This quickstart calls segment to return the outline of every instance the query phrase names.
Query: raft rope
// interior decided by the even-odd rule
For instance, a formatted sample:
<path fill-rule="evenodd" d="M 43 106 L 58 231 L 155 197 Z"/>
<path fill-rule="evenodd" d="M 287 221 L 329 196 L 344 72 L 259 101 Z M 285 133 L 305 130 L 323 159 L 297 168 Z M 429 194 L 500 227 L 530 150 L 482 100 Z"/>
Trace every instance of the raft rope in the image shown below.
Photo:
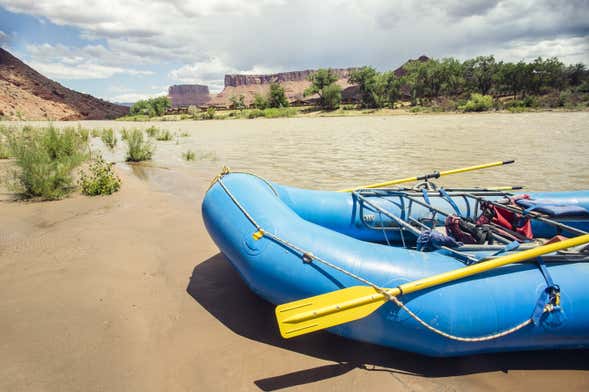
<path fill-rule="evenodd" d="M 217 182 L 232 201 L 257 230 L 253 235 L 255 239 L 260 239 L 263 237 L 267 237 L 282 245 L 299 253 L 305 263 L 310 263 L 315 260 L 363 283 L 370 286 L 406 312 L 416 321 L 425 328 L 439 335 L 449 339 L 464 342 L 482 342 L 497 339 L 514 333 L 531 324 L 535 324 L 535 320 L 531 317 L 513 327 L 494 334 L 487 335 L 476 337 L 463 337 L 450 334 L 440 330 L 425 321 L 412 311 L 400 300 L 395 296 L 391 295 L 387 290 L 368 280 L 322 258 L 293 244 L 292 243 L 264 230 L 238 201 L 225 185 L 222 180 L 225 175 L 230 173 L 228 168 L 224 167 L 222 173 L 217 176 L 213 179 L 209 188 Z M 549 303 L 543 307 L 541 314 L 553 311 L 555 307 Z M 244 172 L 231 172 L 248 174 L 259 178 L 268 184 L 277 195 L 270 182 L 252 173 Z"/>

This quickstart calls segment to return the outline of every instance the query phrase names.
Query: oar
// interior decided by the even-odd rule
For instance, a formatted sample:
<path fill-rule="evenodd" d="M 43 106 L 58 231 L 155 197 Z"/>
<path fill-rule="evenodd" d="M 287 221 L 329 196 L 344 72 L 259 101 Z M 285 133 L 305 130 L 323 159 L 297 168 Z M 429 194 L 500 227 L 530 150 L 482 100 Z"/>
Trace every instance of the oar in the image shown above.
<path fill-rule="evenodd" d="M 281 335 L 285 338 L 289 338 L 346 323 L 368 316 L 382 305 L 388 301 L 388 296 L 370 286 L 355 286 L 325 294 L 296 301 L 277 306 L 275 311 Z M 397 287 L 384 289 L 389 296 L 398 296 L 411 293 L 447 283 L 494 269 L 508 264 L 517 263 L 560 250 L 584 244 L 589 243 L 589 233 L 559 242 L 545 245 L 447 272 L 403 284 Z"/>
<path fill-rule="evenodd" d="M 506 161 L 498 161 L 479 165 L 456 169 L 439 172 L 436 171 L 432 173 L 420 176 L 400 179 L 379 183 L 360 186 L 352 188 L 339 190 L 338 192 L 352 192 L 359 189 L 378 188 L 400 184 L 410 182 L 427 180 L 427 179 L 456 174 L 482 169 L 510 164 L 516 162 L 513 160 Z"/>

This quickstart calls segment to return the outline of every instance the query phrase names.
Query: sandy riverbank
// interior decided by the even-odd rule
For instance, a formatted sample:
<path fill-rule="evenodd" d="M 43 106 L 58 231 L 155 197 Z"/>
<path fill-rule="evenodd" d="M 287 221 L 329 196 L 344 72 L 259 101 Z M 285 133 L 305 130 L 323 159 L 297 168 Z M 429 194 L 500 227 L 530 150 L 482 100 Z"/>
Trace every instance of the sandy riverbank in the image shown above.
<path fill-rule="evenodd" d="M 182 184 L 182 193 L 169 193 L 148 178 L 157 178 L 159 169 L 131 169 L 119 165 L 124 185 L 120 193 L 104 198 L 73 197 L 62 201 L 45 203 L 0 202 L 0 337 L 0 391 L 48 391 L 81 390 L 85 391 L 240 390 L 272 390 L 284 388 L 323 390 L 481 390 L 485 389 L 544 390 L 566 386 L 567 390 L 589 390 L 589 351 L 572 351 L 502 354 L 451 359 L 434 359 L 349 341 L 322 332 L 290 341 L 280 339 L 273 320 L 273 308 L 250 292 L 220 254 L 206 233 L 200 215 L 200 201 L 214 172 L 207 170 L 177 170 L 165 172 L 166 181 Z"/>

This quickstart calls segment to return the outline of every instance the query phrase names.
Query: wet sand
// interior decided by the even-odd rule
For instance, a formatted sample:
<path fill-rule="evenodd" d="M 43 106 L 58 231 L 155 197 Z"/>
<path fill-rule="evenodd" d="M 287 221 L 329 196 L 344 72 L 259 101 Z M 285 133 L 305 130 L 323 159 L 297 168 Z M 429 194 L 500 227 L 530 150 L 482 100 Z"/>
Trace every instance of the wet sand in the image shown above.
<path fill-rule="evenodd" d="M 450 359 L 437 359 L 350 341 L 322 332 L 286 341 L 279 336 L 273 315 L 273 307 L 251 293 L 212 243 L 202 223 L 199 205 L 210 181 L 224 161 L 173 167 L 116 166 L 123 179 L 122 191 L 109 197 L 89 198 L 77 195 L 61 201 L 43 203 L 0 201 L 0 391 L 87 391 L 282 390 L 413 390 L 417 391 L 462 390 L 589 390 L 589 350 L 529 352 L 483 355 Z"/>
<path fill-rule="evenodd" d="M 507 389 L 511 390 L 548 389 L 566 386 L 568 390 L 587 390 L 589 386 L 589 351 L 562 351 L 485 355 L 453 359 L 436 359 L 345 340 L 326 333 L 319 333 L 287 341 L 280 338 L 273 317 L 273 307 L 249 292 L 206 234 L 200 215 L 200 200 L 165 192 L 158 186 L 142 180 L 129 169 L 118 166 L 124 182 L 123 190 L 111 197 L 89 198 L 78 196 L 51 203 L 0 202 L 2 221 L 0 241 L 0 391 L 53 391 L 76 390 L 92 391 L 233 390 L 275 390 L 285 388 L 323 390 L 464 390 Z M 191 177 L 189 193 L 202 196 L 207 187 L 210 172 L 178 172 L 174 174 L 183 182 Z"/>

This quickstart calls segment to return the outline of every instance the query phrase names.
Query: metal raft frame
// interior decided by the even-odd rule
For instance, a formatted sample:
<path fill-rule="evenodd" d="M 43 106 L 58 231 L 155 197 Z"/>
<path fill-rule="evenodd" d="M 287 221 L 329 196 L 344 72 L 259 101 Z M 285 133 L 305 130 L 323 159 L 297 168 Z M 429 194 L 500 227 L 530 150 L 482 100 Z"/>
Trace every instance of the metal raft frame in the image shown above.
<path fill-rule="evenodd" d="M 391 230 L 399 232 L 403 246 L 408 247 L 405 240 L 405 232 L 416 237 L 426 230 L 433 230 L 436 226 L 436 220 L 439 215 L 446 217 L 452 214 L 421 199 L 425 195 L 422 190 L 414 188 L 387 188 L 383 189 L 359 189 L 352 192 L 353 197 L 358 203 L 360 216 L 364 225 L 370 229 L 383 231 L 386 242 L 391 245 L 386 233 Z M 528 212 L 521 208 L 492 201 L 487 197 L 513 197 L 512 193 L 490 189 L 472 188 L 453 188 L 445 190 L 446 195 L 451 199 L 458 198 L 463 199 L 466 211 L 460 218 L 468 224 L 475 225 L 470 217 L 478 217 L 481 212 L 481 202 L 485 202 L 555 227 L 558 234 L 565 233 L 576 235 L 588 234 L 587 232 L 552 219 L 545 215 L 534 211 Z M 469 263 L 479 262 L 479 258 L 464 252 L 475 251 L 502 251 L 512 240 L 500 232 L 506 232 L 517 238 L 520 243 L 519 250 L 529 249 L 542 244 L 540 239 L 531 240 L 523 238 L 517 233 L 495 224 L 489 224 L 493 241 L 499 244 L 468 244 L 455 249 L 445 247 L 441 247 L 456 257 Z M 560 259 L 564 256 L 568 259 L 581 259 L 589 262 L 589 254 L 584 247 L 583 252 L 579 251 L 560 252 L 556 255 L 545 259 Z M 371 223 L 370 215 L 364 213 L 368 209 L 390 218 L 397 225 L 385 226 L 382 222 L 378 225 Z M 390 211 L 374 203 L 371 199 L 380 199 L 396 205 L 401 211 L 401 216 L 397 216 Z M 427 218 L 416 219 L 412 214 L 414 205 L 419 205 L 431 211 L 431 216 Z M 428 199 L 443 198 L 454 208 L 449 200 L 434 186 L 432 192 L 427 194 Z M 430 183 L 426 183 L 429 189 Z"/>

